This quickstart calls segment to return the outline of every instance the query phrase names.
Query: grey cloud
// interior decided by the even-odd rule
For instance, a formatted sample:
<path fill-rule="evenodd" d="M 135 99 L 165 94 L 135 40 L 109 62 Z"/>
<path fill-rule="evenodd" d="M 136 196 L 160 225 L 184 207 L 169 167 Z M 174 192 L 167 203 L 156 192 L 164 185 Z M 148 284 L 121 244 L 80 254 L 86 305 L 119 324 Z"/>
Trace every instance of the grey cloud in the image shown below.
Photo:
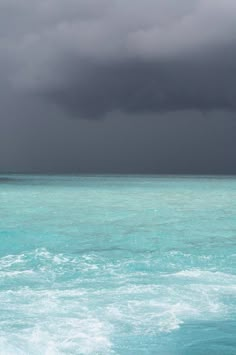
<path fill-rule="evenodd" d="M 30 0 L 0 0 L 0 60 L 4 69 L 3 73 L 14 93 L 23 92 L 38 96 L 47 102 L 54 104 L 76 117 L 101 117 L 110 111 L 139 112 L 155 112 L 185 110 L 235 110 L 236 94 L 236 63 L 236 4 L 234 0 L 194 0 L 190 1 L 156 0 L 45 0 L 38 2 Z"/>
<path fill-rule="evenodd" d="M 236 107 L 236 93 L 235 88 L 236 52 L 225 49 L 224 54 L 218 51 L 212 52 L 207 55 L 183 60 L 165 61 L 127 61 L 110 65 L 89 63 L 85 64 L 85 74 L 77 75 L 76 65 L 66 66 L 61 70 L 67 75 L 63 86 L 43 89 L 41 93 L 45 98 L 62 106 L 75 116 L 90 117 L 97 117 L 102 116 L 111 111 L 115 110 L 133 113 L 159 112 L 185 110 L 225 110 L 234 111 Z"/>

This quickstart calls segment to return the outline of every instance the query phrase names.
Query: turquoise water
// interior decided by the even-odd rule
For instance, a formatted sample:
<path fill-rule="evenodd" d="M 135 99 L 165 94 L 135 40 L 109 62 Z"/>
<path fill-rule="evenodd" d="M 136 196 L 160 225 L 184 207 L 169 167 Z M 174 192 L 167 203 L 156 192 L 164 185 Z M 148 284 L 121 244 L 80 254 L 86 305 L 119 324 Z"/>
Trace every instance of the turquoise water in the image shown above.
<path fill-rule="evenodd" d="M 120 354 L 124 355 L 155 354 L 160 355 L 193 354 L 236 354 L 236 177 L 219 177 L 97 176 L 35 176 L 11 175 L 0 178 L 0 355 L 31 354 L 35 355 L 72 354 Z"/>

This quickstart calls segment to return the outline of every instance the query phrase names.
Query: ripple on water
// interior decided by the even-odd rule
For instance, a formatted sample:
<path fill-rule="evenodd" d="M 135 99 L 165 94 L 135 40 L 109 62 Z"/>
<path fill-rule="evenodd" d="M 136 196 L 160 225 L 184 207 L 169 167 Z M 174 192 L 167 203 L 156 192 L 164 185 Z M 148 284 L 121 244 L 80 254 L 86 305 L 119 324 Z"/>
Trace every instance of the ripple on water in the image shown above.
<path fill-rule="evenodd" d="M 147 264 L 147 269 L 143 268 L 140 278 L 140 270 L 130 267 L 134 264 L 134 259 L 116 260 L 108 260 L 100 255 L 95 254 L 78 256 L 51 253 L 44 248 L 27 253 L 7 256 L 0 259 L 0 273 L 4 287 L 0 292 L 1 315 L 0 319 L 3 325 L 0 334 L 0 343 L 6 354 L 24 354 L 27 348 L 28 353 L 49 354 L 71 353 L 92 354 L 96 353 L 107 354 L 111 353 L 118 334 L 122 339 L 128 332 L 136 336 L 157 337 L 161 334 L 171 333 L 179 329 L 182 325 L 193 321 L 220 320 L 230 316 L 230 312 L 234 309 L 233 299 L 236 294 L 235 275 L 199 269 L 188 269 L 171 273 L 158 272 L 158 264 L 150 271 L 148 258 L 142 262 Z M 8 316 L 6 321 L 6 311 Z"/>

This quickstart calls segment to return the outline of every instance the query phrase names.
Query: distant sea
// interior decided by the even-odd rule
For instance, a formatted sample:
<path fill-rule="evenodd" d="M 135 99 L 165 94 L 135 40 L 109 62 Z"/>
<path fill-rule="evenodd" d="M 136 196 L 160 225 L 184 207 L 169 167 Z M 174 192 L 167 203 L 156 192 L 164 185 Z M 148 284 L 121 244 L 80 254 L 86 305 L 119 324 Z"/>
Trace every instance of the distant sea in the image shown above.
<path fill-rule="evenodd" d="M 225 355 L 236 354 L 236 177 L 149 176 L 59 176 L 1 175 L 0 180 L 0 355 L 109 354 L 134 355 L 150 354 L 161 355 Z"/>

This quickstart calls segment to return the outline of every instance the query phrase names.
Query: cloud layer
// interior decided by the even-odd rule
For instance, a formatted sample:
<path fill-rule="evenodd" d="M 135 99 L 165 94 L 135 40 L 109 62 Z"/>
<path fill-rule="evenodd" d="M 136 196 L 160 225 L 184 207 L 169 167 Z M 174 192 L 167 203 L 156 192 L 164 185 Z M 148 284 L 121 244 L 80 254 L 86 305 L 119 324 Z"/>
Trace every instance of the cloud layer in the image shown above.
<path fill-rule="evenodd" d="M 0 73 L 9 91 L 35 95 L 78 118 L 93 118 L 102 117 L 111 111 L 121 111 L 131 113 L 174 111 L 179 110 L 236 110 L 236 22 L 236 2 L 232 0 L 178 0 L 44 0 L 40 1 L 24 0 L 0 0 Z"/>

